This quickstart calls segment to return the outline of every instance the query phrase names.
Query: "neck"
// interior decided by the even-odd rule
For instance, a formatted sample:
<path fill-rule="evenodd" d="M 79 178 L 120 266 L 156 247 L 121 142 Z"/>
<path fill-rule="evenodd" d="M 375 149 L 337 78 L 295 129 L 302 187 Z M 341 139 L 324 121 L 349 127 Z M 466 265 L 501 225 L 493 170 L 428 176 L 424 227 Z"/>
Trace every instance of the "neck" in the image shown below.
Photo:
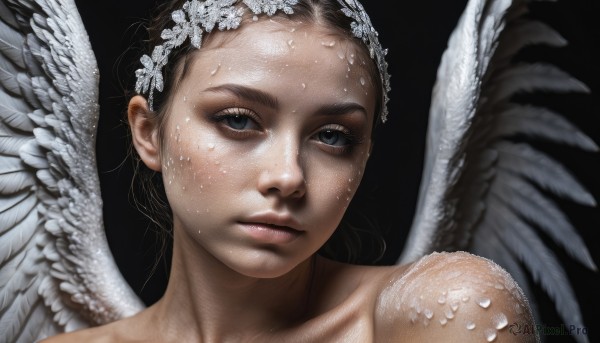
<path fill-rule="evenodd" d="M 308 310 L 314 273 L 314 257 L 301 263 L 285 275 L 274 278 L 256 278 L 243 275 L 225 265 L 193 242 L 185 241 L 186 236 L 179 240 L 175 236 L 171 273 L 167 289 L 163 298 L 154 306 L 154 314 L 162 325 L 169 326 L 159 329 L 163 333 L 175 333 L 177 337 L 195 341 L 222 341 L 228 338 L 250 338 L 291 327 L 304 317 Z"/>

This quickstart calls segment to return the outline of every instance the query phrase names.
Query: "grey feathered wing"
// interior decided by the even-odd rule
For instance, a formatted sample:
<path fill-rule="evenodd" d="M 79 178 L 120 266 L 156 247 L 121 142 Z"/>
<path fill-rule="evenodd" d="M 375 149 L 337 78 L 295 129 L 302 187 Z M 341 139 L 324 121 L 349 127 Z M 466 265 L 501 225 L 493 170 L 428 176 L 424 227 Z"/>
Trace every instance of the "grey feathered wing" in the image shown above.
<path fill-rule="evenodd" d="M 535 300 L 527 281 L 530 274 L 555 303 L 558 313 L 566 323 L 583 327 L 580 308 L 561 263 L 543 239 L 541 233 L 550 237 L 572 257 L 594 271 L 596 267 L 582 239 L 550 195 L 558 196 L 586 206 L 597 206 L 594 198 L 559 162 L 526 141 L 514 139 L 519 136 L 528 136 L 558 144 L 565 144 L 588 151 L 598 152 L 597 144 L 562 116 L 548 108 L 514 101 L 516 94 L 527 92 L 585 93 L 589 91 L 585 85 L 551 64 L 516 62 L 515 55 L 527 46 L 534 44 L 562 47 L 568 43 L 557 32 L 545 24 L 528 16 L 529 1 L 489 0 L 470 0 L 466 7 L 443 55 L 432 96 L 427 135 L 425 163 L 415 217 L 404 249 L 397 263 L 410 262 L 430 252 L 464 250 L 492 259 L 510 272 L 531 299 Z M 575 338 L 582 342 L 587 340 L 587 336 L 580 335 Z"/>
<path fill-rule="evenodd" d="M 75 4 L 70 0 L 6 0 L 0 3 L 0 329 L 2 342 L 32 342 L 54 334 L 103 323 L 133 314 L 145 307 L 119 273 L 108 247 L 102 220 L 102 203 L 96 166 L 95 137 L 98 118 L 98 71 L 95 58 Z"/>

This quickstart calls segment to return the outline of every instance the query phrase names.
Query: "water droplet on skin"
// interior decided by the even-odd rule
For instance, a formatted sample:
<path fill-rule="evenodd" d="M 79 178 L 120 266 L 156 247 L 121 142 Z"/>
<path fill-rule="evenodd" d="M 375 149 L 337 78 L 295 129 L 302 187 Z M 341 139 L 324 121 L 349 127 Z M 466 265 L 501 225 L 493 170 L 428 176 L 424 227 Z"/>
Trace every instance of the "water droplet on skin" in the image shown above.
<path fill-rule="evenodd" d="M 496 283 L 494 287 L 499 290 L 503 290 L 504 288 L 504 286 L 502 284 L 498 283 Z"/>
<path fill-rule="evenodd" d="M 184 96 L 183 99 L 184 102 L 188 101 L 187 100 L 187 96 Z"/>
<path fill-rule="evenodd" d="M 482 298 L 477 301 L 477 302 L 480 307 L 484 308 L 488 308 L 491 304 L 491 300 L 488 298 Z"/>
<path fill-rule="evenodd" d="M 353 65 L 355 61 L 355 57 L 354 53 L 351 53 L 348 58 L 348 62 L 352 65 Z"/>
<path fill-rule="evenodd" d="M 439 321 L 442 326 L 445 326 L 447 323 L 448 322 L 446 318 L 441 318 Z"/>
<path fill-rule="evenodd" d="M 181 154 L 179 159 L 181 162 L 184 158 Z"/>
<path fill-rule="evenodd" d="M 469 301 L 470 297 L 468 296 L 463 296 L 461 300 L 466 303 L 467 302 Z"/>
<path fill-rule="evenodd" d="M 363 87 L 364 86 L 366 82 L 364 78 L 365 77 L 360 77 L 360 83 Z"/>
<path fill-rule="evenodd" d="M 221 66 L 220 62 L 211 72 L 210 75 L 213 76 L 217 73 Z"/>
<path fill-rule="evenodd" d="M 292 33 L 296 31 L 296 28 L 292 28 L 288 31 L 291 32 L 292 32 Z"/>
<path fill-rule="evenodd" d="M 468 321 L 466 325 L 467 330 L 474 330 L 476 326 L 474 322 L 470 321 Z"/>
<path fill-rule="evenodd" d="M 189 123 L 191 119 L 189 118 L 191 117 L 186 117 L 185 121 L 187 122 L 185 123 Z"/>
<path fill-rule="evenodd" d="M 453 312 L 456 312 L 459 306 L 459 302 L 457 301 L 453 301 L 450 305 L 451 308 Z"/>
<path fill-rule="evenodd" d="M 301 85 L 303 89 L 306 89 L 306 85 L 307 84 L 303 83 Z"/>
<path fill-rule="evenodd" d="M 409 317 L 411 321 L 413 324 L 417 321 L 418 317 L 418 314 L 416 312 L 412 311 L 411 311 L 409 315 Z"/>
<path fill-rule="evenodd" d="M 209 143 L 208 145 L 208 149 L 210 150 L 214 150 L 215 146 L 215 144 L 213 143 Z"/>
<path fill-rule="evenodd" d="M 506 316 L 504 313 L 500 313 L 496 315 L 492 318 L 494 325 L 497 330 L 500 330 L 504 328 L 508 325 L 508 321 Z"/>
<path fill-rule="evenodd" d="M 446 300 L 446 299 L 445 295 L 440 295 L 440 296 L 437 301 L 439 305 L 440 304 L 445 304 Z"/>
<path fill-rule="evenodd" d="M 322 45 L 328 47 L 332 47 L 336 45 L 336 42 L 335 41 L 331 41 L 327 42 L 322 41 L 321 44 Z"/>
<path fill-rule="evenodd" d="M 224 170 L 223 169 L 222 174 L 227 174 L 227 172 L 228 171 Z"/>
<path fill-rule="evenodd" d="M 449 319 L 453 319 L 454 317 L 454 312 L 450 309 L 446 309 L 445 314 L 446 318 Z"/>
<path fill-rule="evenodd" d="M 348 91 L 347 88 L 342 89 L 345 91 L 343 92 L 347 92 Z"/>
<path fill-rule="evenodd" d="M 254 15 L 252 19 L 254 21 L 258 21 L 258 16 L 256 15 Z"/>
<path fill-rule="evenodd" d="M 484 332 L 484 334 L 486 338 L 487 342 L 492 342 L 496 339 L 497 335 L 497 334 L 496 330 L 492 329 L 486 329 Z"/>
<path fill-rule="evenodd" d="M 433 315 L 433 311 L 429 309 L 425 309 L 423 312 L 426 318 L 428 319 L 432 319 Z"/>
<path fill-rule="evenodd" d="M 337 54 L 340 59 L 344 59 L 345 58 L 345 54 L 342 50 L 338 50 Z"/>

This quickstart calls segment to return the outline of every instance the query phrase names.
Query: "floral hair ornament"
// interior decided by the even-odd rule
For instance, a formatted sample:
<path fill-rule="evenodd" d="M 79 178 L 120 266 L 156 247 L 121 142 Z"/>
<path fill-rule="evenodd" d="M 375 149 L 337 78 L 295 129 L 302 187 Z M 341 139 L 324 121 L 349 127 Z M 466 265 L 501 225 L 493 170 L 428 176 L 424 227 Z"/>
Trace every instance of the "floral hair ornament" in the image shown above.
<path fill-rule="evenodd" d="M 211 32 L 217 25 L 220 31 L 239 28 L 245 9 L 234 6 L 239 0 L 193 0 L 185 2 L 182 8 L 173 12 L 171 16 L 176 25 L 169 29 L 165 29 L 160 33 L 164 43 L 153 48 L 151 56 L 143 55 L 140 60 L 143 68 L 136 70 L 136 93 L 141 94 L 148 94 L 149 109 L 153 110 L 154 91 L 162 92 L 164 85 L 162 70 L 167 63 L 170 53 L 181 45 L 189 38 L 191 45 L 199 50 L 202 44 L 202 33 Z M 367 47 L 371 57 L 376 63 L 381 77 L 383 93 L 381 117 L 382 122 L 386 122 L 388 113 L 387 104 L 389 100 L 390 82 L 390 76 L 387 71 L 387 63 L 384 58 L 388 50 L 382 48 L 378 39 L 378 35 L 362 5 L 357 0 L 338 0 L 345 15 L 352 19 L 351 29 L 354 36 L 361 39 Z M 272 17 L 277 11 L 282 11 L 287 14 L 293 14 L 293 6 L 297 4 L 299 0 L 243 0 L 242 2 L 256 15 L 265 14 Z"/>

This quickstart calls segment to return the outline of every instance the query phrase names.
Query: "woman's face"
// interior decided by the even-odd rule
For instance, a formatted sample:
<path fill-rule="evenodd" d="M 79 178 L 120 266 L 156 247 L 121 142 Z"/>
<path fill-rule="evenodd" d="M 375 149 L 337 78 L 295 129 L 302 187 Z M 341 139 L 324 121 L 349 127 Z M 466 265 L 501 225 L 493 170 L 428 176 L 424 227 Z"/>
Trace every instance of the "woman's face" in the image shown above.
<path fill-rule="evenodd" d="M 239 273 L 256 277 L 274 277 L 284 274 L 316 252 L 334 232 L 359 184 L 369 156 L 375 103 L 375 94 L 371 79 L 355 46 L 323 28 L 287 21 L 260 20 L 244 23 L 237 31 L 218 33 L 195 54 L 178 89 L 174 92 L 170 109 L 165 119 L 160 157 L 165 189 L 173 212 L 176 240 L 185 242 L 185 247 L 213 257 Z"/>

